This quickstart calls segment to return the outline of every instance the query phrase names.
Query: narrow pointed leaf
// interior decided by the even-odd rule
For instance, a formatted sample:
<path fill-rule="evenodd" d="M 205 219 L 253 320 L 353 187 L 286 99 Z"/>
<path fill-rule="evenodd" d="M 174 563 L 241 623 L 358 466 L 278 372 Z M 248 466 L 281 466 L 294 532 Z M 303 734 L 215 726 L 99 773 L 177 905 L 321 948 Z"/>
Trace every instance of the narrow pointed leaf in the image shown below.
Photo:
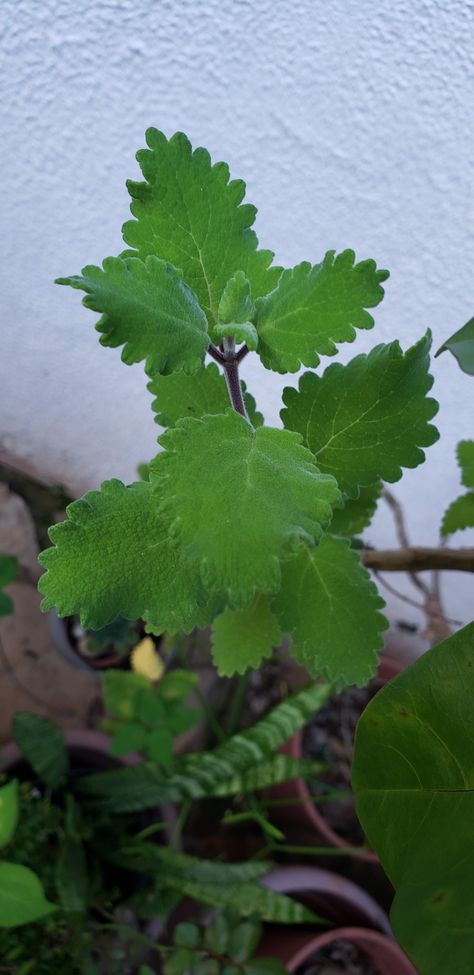
<path fill-rule="evenodd" d="M 223 162 L 212 165 L 209 153 L 201 147 L 194 151 L 184 133 L 177 133 L 169 140 L 159 131 L 151 127 L 146 133 L 147 149 L 138 152 L 137 157 L 145 182 L 128 182 L 132 199 L 131 210 L 134 218 L 123 226 L 123 238 L 143 259 L 149 255 L 155 255 L 182 269 L 186 283 L 192 288 L 211 322 L 216 322 L 219 302 L 230 277 L 238 270 L 243 271 L 249 280 L 254 298 L 271 290 L 279 280 L 280 268 L 269 268 L 273 257 L 271 251 L 257 251 L 257 237 L 251 229 L 256 213 L 254 206 L 242 204 L 246 185 L 240 180 L 229 181 L 229 167 Z"/>
<path fill-rule="evenodd" d="M 208 414 L 224 414 L 229 408 L 230 402 L 225 379 L 215 363 L 211 363 L 191 375 L 176 373 L 168 376 L 156 375 L 148 385 L 148 389 L 156 398 L 151 405 L 156 414 L 155 421 L 164 427 L 174 427 L 178 420 L 188 417 L 199 419 Z M 252 395 L 246 391 L 245 384 L 242 381 L 243 397 L 249 419 L 253 427 L 262 426 L 264 417 L 257 411 L 255 401 Z"/>
<path fill-rule="evenodd" d="M 353 250 L 346 250 L 337 256 L 330 250 L 321 263 L 313 266 L 305 262 L 283 272 L 274 291 L 257 301 L 257 313 L 255 321 L 259 337 L 259 354 L 265 367 L 282 373 L 295 372 L 303 365 L 313 367 L 319 363 L 319 354 L 334 355 L 337 351 L 336 343 L 354 341 L 357 328 L 367 329 L 373 326 L 373 318 L 365 309 L 376 306 L 385 295 L 381 283 L 389 276 L 386 270 L 377 270 L 374 260 L 367 260 L 355 265 L 355 256 Z"/>
<path fill-rule="evenodd" d="M 165 514 L 172 522 L 172 530 L 182 545 L 185 556 L 199 566 L 204 587 L 210 591 L 227 592 L 236 606 L 249 605 L 256 591 L 275 592 L 280 582 L 279 557 L 304 538 L 312 545 L 317 541 L 332 512 L 331 505 L 340 499 L 334 479 L 320 474 L 309 451 L 302 446 L 299 435 L 282 430 L 263 427 L 254 431 L 242 416 L 230 410 L 223 416 L 206 416 L 202 420 L 184 419 L 159 439 L 165 449 L 150 465 L 151 479 L 158 486 Z M 221 516 L 216 518 L 216 502 Z"/>
<path fill-rule="evenodd" d="M 268 597 L 258 594 L 249 608 L 238 610 L 227 609 L 213 622 L 212 639 L 212 652 L 213 660 L 221 676 L 231 676 L 236 673 L 242 674 L 250 667 L 256 668 L 261 664 L 262 660 L 270 656 L 274 647 L 278 646 L 281 641 L 281 632 L 278 624 L 270 609 Z"/>
<path fill-rule="evenodd" d="M 91 492 L 67 507 L 67 520 L 51 528 L 50 536 L 54 546 L 41 553 L 40 562 L 47 570 L 40 580 L 39 587 L 44 596 L 42 608 L 45 612 L 54 606 L 61 616 L 79 614 L 84 627 L 100 629 L 118 616 L 134 619 L 142 618 L 158 632 L 166 630 L 191 629 L 197 624 L 197 616 L 204 597 L 198 577 L 188 563 L 181 563 L 179 547 L 170 543 L 168 524 L 158 513 L 158 499 L 149 482 L 139 482 L 126 488 L 118 479 L 104 482 L 100 491 Z"/>
<path fill-rule="evenodd" d="M 428 372 L 431 337 L 430 332 L 404 354 L 398 342 L 377 346 L 367 355 L 358 356 L 346 365 L 333 364 L 320 377 L 313 373 L 303 374 L 298 389 L 286 388 L 283 395 L 286 407 L 281 413 L 285 427 L 301 432 L 307 445 L 314 453 L 320 469 L 335 476 L 341 489 L 350 496 L 357 497 L 358 487 L 375 484 L 380 478 L 393 483 L 402 476 L 402 467 L 413 468 L 423 462 L 425 455 L 421 448 L 432 445 L 439 437 L 436 428 L 427 422 L 437 413 L 438 403 L 426 395 L 434 382 Z"/>
<path fill-rule="evenodd" d="M 350 548 L 347 540 L 326 535 L 314 550 L 302 545 L 297 557 L 282 564 L 282 588 L 271 604 L 283 631 L 292 635 L 294 653 L 312 675 L 326 674 L 330 680 L 363 685 L 373 676 L 377 665 L 377 651 L 383 647 L 382 631 L 389 625 L 379 610 L 384 604 L 356 552 Z"/>
<path fill-rule="evenodd" d="M 82 275 L 58 279 L 58 283 L 85 291 L 84 306 L 103 314 L 95 328 L 101 333 L 101 345 L 115 348 L 123 345 L 122 358 L 127 365 L 144 361 L 147 374 L 151 376 L 157 373 L 167 374 L 182 370 L 193 372 L 202 364 L 209 342 L 206 317 L 192 291 L 183 281 L 181 271 L 151 255 L 144 261 L 134 258 L 106 258 L 102 268 L 91 265 L 83 268 Z"/>
<path fill-rule="evenodd" d="M 474 765 L 472 759 L 472 744 L 474 740 L 474 664 L 473 659 L 474 627 L 472 623 L 426 653 L 373 698 L 359 721 L 356 737 L 353 776 L 358 815 L 367 836 L 396 890 L 391 915 L 395 935 L 411 958 L 421 975 L 471 975 L 474 937 L 474 904 L 472 896 L 472 878 L 474 870 Z"/>

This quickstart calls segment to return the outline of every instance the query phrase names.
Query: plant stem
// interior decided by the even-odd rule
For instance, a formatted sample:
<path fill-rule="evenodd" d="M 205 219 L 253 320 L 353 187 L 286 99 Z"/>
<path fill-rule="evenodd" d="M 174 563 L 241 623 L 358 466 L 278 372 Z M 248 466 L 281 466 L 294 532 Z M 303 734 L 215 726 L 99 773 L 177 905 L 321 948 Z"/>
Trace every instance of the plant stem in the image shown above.
<path fill-rule="evenodd" d="M 363 549 L 360 554 L 364 565 L 377 571 L 410 572 L 428 570 L 448 570 L 474 572 L 474 548 L 467 548 L 451 549 L 445 548 L 411 547 L 406 549 L 388 550 Z"/>
<path fill-rule="evenodd" d="M 238 363 L 234 360 L 227 360 L 224 365 L 224 372 L 230 399 L 234 410 L 248 420 L 248 418 L 243 399 L 239 376 Z"/>
<path fill-rule="evenodd" d="M 227 727 L 227 733 L 228 737 L 231 737 L 237 729 L 247 688 L 249 677 L 249 670 L 247 672 L 239 676 L 237 685 L 230 711 Z"/>

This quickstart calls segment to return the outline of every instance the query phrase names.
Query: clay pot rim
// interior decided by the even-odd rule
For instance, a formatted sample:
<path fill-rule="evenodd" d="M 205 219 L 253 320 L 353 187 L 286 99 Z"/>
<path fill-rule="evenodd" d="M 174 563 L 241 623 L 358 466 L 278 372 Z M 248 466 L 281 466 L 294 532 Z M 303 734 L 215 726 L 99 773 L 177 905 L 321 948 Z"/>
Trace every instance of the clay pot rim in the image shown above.
<path fill-rule="evenodd" d="M 307 960 L 309 956 L 325 946 L 336 940 L 344 940 L 349 941 L 370 956 L 371 947 L 378 949 L 388 957 L 388 961 L 398 965 L 397 971 L 398 975 L 418 975 L 417 971 L 398 944 L 393 938 L 374 930 L 357 927 L 343 927 L 312 936 L 306 936 L 305 942 L 302 934 L 300 947 L 296 947 L 291 956 L 285 963 L 290 973 L 294 973 L 303 962 Z M 380 967 L 380 960 L 377 956 L 374 960 Z"/>

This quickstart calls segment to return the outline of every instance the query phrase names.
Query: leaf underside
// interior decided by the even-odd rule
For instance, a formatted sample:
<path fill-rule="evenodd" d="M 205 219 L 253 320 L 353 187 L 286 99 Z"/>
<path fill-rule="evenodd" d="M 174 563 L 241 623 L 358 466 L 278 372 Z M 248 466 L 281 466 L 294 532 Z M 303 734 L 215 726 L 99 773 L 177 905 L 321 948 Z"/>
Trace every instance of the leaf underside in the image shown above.
<path fill-rule="evenodd" d="M 150 465 L 151 481 L 158 485 L 164 511 L 171 522 L 171 531 L 179 541 L 187 558 L 199 567 L 204 587 L 211 591 L 228 593 L 231 602 L 239 608 L 248 605 L 257 591 L 272 592 L 278 588 L 280 581 L 280 555 L 293 549 L 302 537 L 313 545 L 331 516 L 331 506 L 341 498 L 334 480 L 319 473 L 310 454 L 301 444 L 300 437 L 287 431 L 263 427 L 254 431 L 242 416 L 230 410 L 224 415 L 182 420 L 159 439 L 165 449 Z M 216 517 L 216 498 L 219 499 L 219 517 Z"/>
<path fill-rule="evenodd" d="M 472 743 L 474 739 L 474 711 L 472 704 L 474 689 L 474 624 L 470 624 L 425 654 L 387 686 L 370 702 L 359 722 L 356 738 L 353 778 L 358 814 L 365 832 L 397 891 L 390 916 L 396 936 L 415 964 L 421 975 L 471 974 L 474 937 L 474 904 L 472 896 L 472 877 L 474 870 L 474 767 L 472 759 Z"/>
<path fill-rule="evenodd" d="M 456 359 L 461 369 L 466 373 L 470 375 L 474 375 L 474 316 L 460 329 L 450 336 L 436 352 L 436 356 L 440 355 L 444 350 L 449 350 Z"/>
<path fill-rule="evenodd" d="M 246 186 L 242 180 L 229 180 L 229 169 L 225 163 L 212 164 L 208 151 L 200 147 L 193 151 L 189 141 L 183 133 L 177 133 L 169 140 L 159 131 L 151 127 L 146 133 L 147 149 L 138 152 L 137 157 L 145 182 L 131 182 L 127 184 L 132 198 L 131 211 L 135 219 L 128 221 L 123 228 L 124 241 L 143 259 L 150 255 L 155 255 L 182 269 L 185 281 L 192 288 L 211 323 L 216 322 L 219 302 L 229 280 L 236 271 L 243 271 L 250 282 L 253 299 L 266 293 L 276 286 L 281 268 L 270 268 L 273 252 L 257 250 L 257 238 L 251 227 L 255 218 L 255 207 L 242 203 Z"/>
<path fill-rule="evenodd" d="M 305 373 L 300 380 L 299 389 L 286 388 L 283 397 L 286 408 L 280 412 L 285 426 L 301 433 L 307 446 L 314 453 L 319 469 L 335 476 L 342 491 L 355 498 L 360 487 L 367 487 L 382 479 L 393 483 L 402 476 L 402 467 L 413 468 L 423 462 L 425 455 L 421 448 L 432 445 L 439 437 L 437 429 L 428 422 L 439 410 L 436 401 L 426 396 L 434 381 L 428 372 L 431 337 L 429 333 L 404 354 L 398 342 L 377 346 L 367 355 L 360 355 L 346 365 L 336 364 L 330 366 L 321 377 L 313 373 Z"/>
<path fill-rule="evenodd" d="M 330 680 L 364 686 L 373 675 L 377 666 L 377 651 L 383 647 L 382 631 L 389 625 L 379 610 L 385 605 L 359 558 L 346 539 L 325 535 L 314 549 L 302 546 L 296 557 L 285 561 L 282 566 L 282 588 L 271 604 L 283 632 L 291 634 L 294 654 L 313 676 L 327 675 Z"/>
<path fill-rule="evenodd" d="M 274 291 L 257 301 L 256 325 L 259 338 L 258 352 L 265 367 L 283 373 L 297 371 L 301 365 L 313 367 L 319 363 L 319 354 L 334 355 L 337 351 L 336 342 L 352 342 L 356 335 L 355 328 L 370 329 L 374 323 L 366 308 L 375 306 L 382 300 L 384 293 L 381 283 L 389 276 L 386 270 L 377 270 L 373 259 L 356 264 L 353 250 L 346 250 L 337 256 L 330 250 L 321 263 L 313 266 L 305 262 L 283 272 Z"/>

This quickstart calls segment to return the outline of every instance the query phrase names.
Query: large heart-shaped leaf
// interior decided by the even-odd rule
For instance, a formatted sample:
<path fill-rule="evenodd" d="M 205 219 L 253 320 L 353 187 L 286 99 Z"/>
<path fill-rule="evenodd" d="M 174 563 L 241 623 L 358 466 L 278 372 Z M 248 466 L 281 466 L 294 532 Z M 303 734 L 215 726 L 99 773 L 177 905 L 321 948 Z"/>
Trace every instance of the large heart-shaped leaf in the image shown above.
<path fill-rule="evenodd" d="M 356 738 L 353 778 L 358 814 L 367 837 L 379 856 L 396 890 L 391 916 L 394 932 L 422 975 L 472 975 L 474 951 L 474 903 L 472 879 L 474 872 L 474 622 L 427 653 L 373 698 L 359 722 Z"/>

